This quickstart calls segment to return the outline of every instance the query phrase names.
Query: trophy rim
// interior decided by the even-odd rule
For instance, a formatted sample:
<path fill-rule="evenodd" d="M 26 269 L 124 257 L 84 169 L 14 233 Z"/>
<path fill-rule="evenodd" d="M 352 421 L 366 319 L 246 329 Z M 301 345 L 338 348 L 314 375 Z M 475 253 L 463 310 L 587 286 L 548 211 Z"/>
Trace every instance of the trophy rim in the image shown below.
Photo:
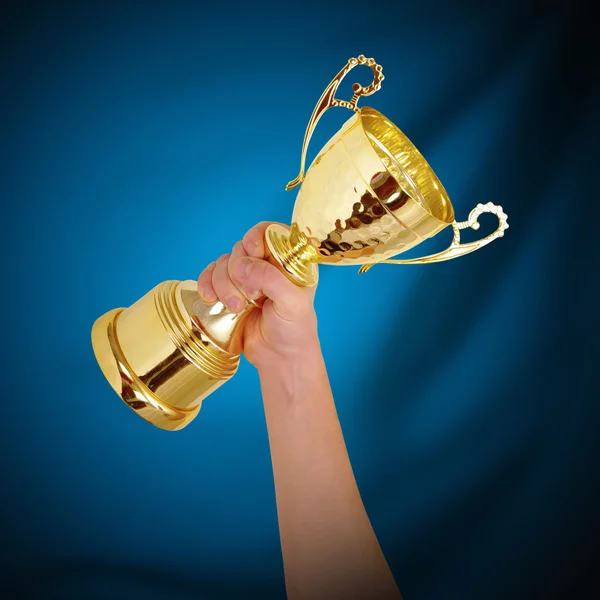
<path fill-rule="evenodd" d="M 362 107 L 359 114 L 367 138 L 374 150 L 384 162 L 384 166 L 399 179 L 409 179 L 415 190 L 405 190 L 431 217 L 446 226 L 455 221 L 454 208 L 447 192 L 432 167 L 410 139 L 387 117 L 372 107 Z M 375 118 L 383 122 L 394 135 L 396 144 L 390 144 L 388 140 L 381 140 L 369 126 L 369 118 Z M 390 146 L 395 147 L 397 151 L 390 150 Z M 415 191 L 422 199 L 414 196 Z M 372 138 L 376 139 L 379 143 L 375 144 Z M 390 160 L 384 161 L 384 156 Z"/>

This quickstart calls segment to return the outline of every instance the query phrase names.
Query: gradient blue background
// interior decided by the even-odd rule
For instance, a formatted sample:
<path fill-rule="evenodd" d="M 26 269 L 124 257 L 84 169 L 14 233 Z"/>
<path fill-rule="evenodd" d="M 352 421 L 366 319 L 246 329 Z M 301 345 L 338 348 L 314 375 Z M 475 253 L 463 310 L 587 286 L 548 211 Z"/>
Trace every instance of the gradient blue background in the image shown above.
<path fill-rule="evenodd" d="M 20 2 L 3 8 L 0 17 L 1 76 L 0 121 L 4 325 L 1 448 L 2 593 L 8 598 L 283 598 L 284 588 L 269 451 L 257 375 L 245 362 L 234 379 L 207 400 L 197 421 L 176 435 L 148 426 L 117 399 L 95 363 L 89 333 L 94 319 L 110 308 L 129 305 L 163 279 L 191 279 L 260 220 L 289 221 L 295 195 L 282 189 L 297 173 L 305 125 L 320 92 L 350 56 L 371 55 L 385 68 L 383 88 L 367 102 L 396 122 L 424 153 L 447 188 L 461 220 L 478 201 L 502 204 L 512 225 L 504 239 L 461 260 L 423 267 L 379 267 L 362 277 L 353 269 L 322 268 L 317 301 L 321 338 L 343 428 L 363 498 L 386 555 L 406 599 L 585 598 L 597 582 L 600 486 L 597 463 L 600 453 L 597 371 L 599 312 L 596 194 L 590 183 L 597 170 L 598 34 L 584 2 L 542 3 L 512 1 L 472 4 L 424 0 L 413 3 L 160 3 Z M 311 148 L 311 157 L 350 114 L 341 110 L 322 119 Z M 421 252 L 448 244 L 445 232 Z M 492 218 L 482 222 L 484 235 L 493 228 Z M 357 78 L 368 83 L 368 69 Z"/>

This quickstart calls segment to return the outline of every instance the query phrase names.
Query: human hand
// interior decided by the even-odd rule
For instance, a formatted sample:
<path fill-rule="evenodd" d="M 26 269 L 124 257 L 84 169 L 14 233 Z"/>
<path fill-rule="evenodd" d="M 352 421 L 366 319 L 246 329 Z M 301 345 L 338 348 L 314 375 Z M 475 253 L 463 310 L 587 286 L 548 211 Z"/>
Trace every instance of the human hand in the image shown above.
<path fill-rule="evenodd" d="M 271 223 L 263 222 L 250 229 L 241 240 L 234 245 L 231 254 L 225 254 L 205 268 L 198 278 L 198 292 L 202 300 L 208 303 L 220 301 L 231 311 L 239 313 L 247 307 L 247 298 L 258 301 L 260 307 L 251 311 L 244 325 L 243 338 L 243 351 L 248 361 L 260 370 L 265 366 L 276 367 L 283 360 L 294 360 L 318 344 L 316 316 L 313 305 L 315 288 L 302 288 L 291 282 L 268 258 L 268 251 L 264 242 L 264 233 Z"/>

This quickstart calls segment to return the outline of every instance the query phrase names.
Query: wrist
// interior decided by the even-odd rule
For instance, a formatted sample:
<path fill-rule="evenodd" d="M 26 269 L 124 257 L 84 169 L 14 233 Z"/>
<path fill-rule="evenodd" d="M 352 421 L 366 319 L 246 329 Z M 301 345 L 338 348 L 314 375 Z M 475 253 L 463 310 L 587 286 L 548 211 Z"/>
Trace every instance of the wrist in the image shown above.
<path fill-rule="evenodd" d="M 261 379 L 266 378 L 287 378 L 296 373 L 309 372 L 314 369 L 316 365 L 323 363 L 322 353 L 318 337 L 316 336 L 307 338 L 303 344 L 267 353 L 255 365 Z"/>

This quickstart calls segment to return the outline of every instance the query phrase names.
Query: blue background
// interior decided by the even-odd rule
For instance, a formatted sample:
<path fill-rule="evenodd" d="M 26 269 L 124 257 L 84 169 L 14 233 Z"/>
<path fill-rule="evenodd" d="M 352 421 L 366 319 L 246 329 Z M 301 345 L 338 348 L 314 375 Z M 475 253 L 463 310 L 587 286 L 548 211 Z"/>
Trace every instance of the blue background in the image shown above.
<path fill-rule="evenodd" d="M 479 202 L 502 204 L 512 226 L 501 240 L 468 257 L 435 266 L 379 267 L 360 277 L 354 268 L 323 268 L 316 302 L 323 348 L 346 439 L 365 504 L 393 572 L 406 599 L 590 597 L 597 580 L 600 486 L 597 464 L 600 452 L 597 370 L 599 323 L 596 204 L 591 179 L 597 169 L 598 37 L 590 11 L 583 2 L 543 3 L 505 1 L 475 5 L 426 0 L 413 3 L 89 3 L 15 3 L 1 12 L 1 180 L 4 323 L 1 450 L 1 508 L 4 598 L 282 598 L 284 588 L 269 451 L 257 375 L 245 361 L 234 379 L 207 400 L 196 422 L 175 435 L 150 427 L 118 400 L 95 365 L 89 331 L 96 317 L 114 307 L 129 305 L 163 279 L 191 279 L 260 220 L 290 221 L 295 194 L 282 189 L 298 170 L 302 137 L 310 112 L 325 86 L 351 56 L 373 56 L 384 68 L 384 87 L 367 101 L 399 125 L 424 153 L 451 195 L 459 221 Z M 350 114 L 340 109 L 322 119 L 311 147 L 311 157 Z M 418 253 L 447 245 L 450 233 L 444 232 Z M 340 95 L 348 94 L 355 77 L 348 77 Z M 484 235 L 495 221 L 482 219 Z M 370 70 L 356 77 L 368 84 Z"/>

